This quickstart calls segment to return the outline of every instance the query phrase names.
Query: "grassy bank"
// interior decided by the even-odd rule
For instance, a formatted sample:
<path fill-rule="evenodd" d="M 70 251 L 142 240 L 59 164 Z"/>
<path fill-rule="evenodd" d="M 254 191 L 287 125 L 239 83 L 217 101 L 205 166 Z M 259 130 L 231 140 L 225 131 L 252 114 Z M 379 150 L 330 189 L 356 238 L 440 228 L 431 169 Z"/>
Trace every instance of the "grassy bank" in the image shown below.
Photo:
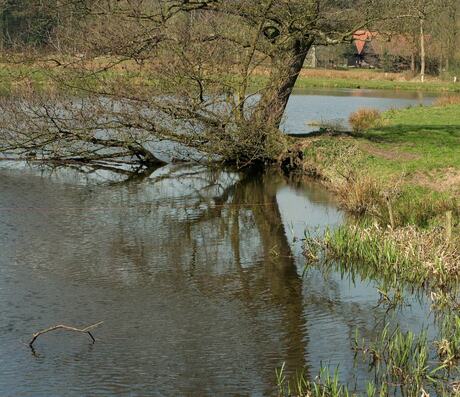
<path fill-rule="evenodd" d="M 21 93 L 34 91 L 39 92 L 48 92 L 63 91 L 67 93 L 84 93 L 86 89 L 95 90 L 103 90 L 109 87 L 115 87 L 124 86 L 133 88 L 140 87 L 150 87 L 160 84 L 154 73 L 152 65 L 140 65 L 133 62 L 124 62 L 120 63 L 115 59 L 104 58 L 85 62 L 77 60 L 69 60 L 57 59 L 52 61 L 48 60 L 37 62 L 0 63 L 0 95 L 7 95 L 17 92 Z"/>
<path fill-rule="evenodd" d="M 350 264 L 366 264 L 384 276 L 386 274 L 410 283 L 445 291 L 453 284 L 458 284 L 460 277 L 460 103 L 446 106 L 418 107 L 384 113 L 379 127 L 357 134 L 330 134 L 304 139 L 298 143 L 304 154 L 303 171 L 320 179 L 335 192 L 343 207 L 350 211 L 363 217 L 327 234 L 322 241 L 310 241 L 310 249 L 321 247 L 328 258 Z"/>
<path fill-rule="evenodd" d="M 451 210 L 458 216 L 460 185 L 460 104 L 455 105 L 426 107 L 422 106 L 384 113 L 380 127 L 362 133 L 338 134 L 331 133 L 303 139 L 297 143 L 304 154 L 305 159 L 302 165 L 305 172 L 319 177 L 337 192 L 345 207 L 353 212 L 378 214 L 378 210 L 386 212 L 389 200 L 393 208 L 394 221 L 396 225 L 415 224 L 421 226 L 427 226 L 439 212 Z M 389 221 L 389 214 L 381 213 L 382 221 Z"/>
<path fill-rule="evenodd" d="M 338 70 L 308 69 L 304 69 L 301 74 L 296 87 L 301 88 L 349 88 L 372 89 L 405 90 L 440 92 L 460 92 L 460 84 L 456 84 L 433 77 L 421 84 L 419 77 L 404 73 L 388 73 L 381 71 L 354 69 L 344 71 Z"/>
<path fill-rule="evenodd" d="M 350 385 L 340 384 L 338 374 L 325 367 L 314 382 L 307 382 L 301 375 L 290 381 L 285 379 L 280 384 L 280 396 L 295 395 L 308 396 L 393 395 L 397 388 L 403 395 L 414 396 L 435 394 L 441 396 L 459 396 L 460 329 L 459 302 L 460 260 L 460 103 L 445 106 L 417 107 L 385 113 L 376 127 L 359 133 L 329 133 L 297 141 L 297 150 L 304 152 L 303 171 L 322 180 L 326 186 L 335 192 L 343 207 L 362 216 L 349 218 L 345 224 L 320 236 L 306 234 L 305 243 L 305 254 L 308 266 L 319 266 L 324 271 L 335 271 L 378 282 L 380 295 L 379 305 L 387 307 L 386 314 L 405 304 L 405 291 L 419 291 L 431 298 L 438 331 L 434 339 L 429 340 L 426 333 L 402 332 L 397 324 L 388 323 L 377 338 L 369 341 L 357 334 L 353 348 L 357 357 L 368 363 L 372 374 L 365 393 L 357 393 L 349 389 Z"/>

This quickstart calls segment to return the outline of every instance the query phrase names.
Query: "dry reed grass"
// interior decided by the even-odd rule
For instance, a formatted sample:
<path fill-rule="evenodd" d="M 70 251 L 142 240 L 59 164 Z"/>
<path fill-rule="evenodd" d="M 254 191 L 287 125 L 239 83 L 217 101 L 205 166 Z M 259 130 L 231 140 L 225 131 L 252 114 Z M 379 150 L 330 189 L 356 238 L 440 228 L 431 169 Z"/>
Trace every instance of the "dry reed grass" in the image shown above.
<path fill-rule="evenodd" d="M 303 69 L 301 72 L 300 77 L 311 78 L 341 79 L 350 79 L 367 80 L 365 81 L 374 80 L 403 81 L 407 81 L 407 75 L 400 73 L 382 73 L 370 70 L 363 69 L 357 70 L 342 70 L 320 69 Z"/>
<path fill-rule="evenodd" d="M 405 257 L 409 259 L 414 259 L 419 262 L 422 266 L 435 276 L 439 276 L 441 270 L 448 273 L 452 277 L 458 278 L 460 273 L 460 252 L 458 244 L 446 241 L 445 230 L 441 227 L 434 228 L 430 230 L 425 230 L 411 226 L 405 226 L 394 230 L 390 228 L 383 229 L 381 233 L 384 238 L 392 240 Z M 372 232 L 372 228 L 366 232 Z M 374 225 L 373 229 L 378 228 Z"/>
<path fill-rule="evenodd" d="M 379 204 L 382 200 L 381 194 L 383 187 L 381 183 L 375 178 L 368 175 L 355 174 L 351 174 L 336 183 L 333 189 L 342 208 L 356 214 L 366 214 L 377 215 Z"/>
<path fill-rule="evenodd" d="M 349 122 L 352 128 L 355 133 L 361 133 L 366 131 L 366 130 L 380 126 L 382 123 L 382 116 L 380 111 L 376 109 L 368 108 L 360 108 L 355 112 L 351 113 L 349 117 Z"/>
<path fill-rule="evenodd" d="M 322 237 L 307 236 L 305 240 L 305 256 L 313 263 L 335 264 L 339 262 L 340 269 L 358 273 L 365 278 L 369 277 L 387 281 L 390 287 L 407 284 L 416 287 L 420 287 L 429 291 L 433 303 L 441 307 L 459 307 L 458 297 L 454 292 L 460 280 L 460 240 L 447 242 L 445 228 L 439 227 L 428 229 L 421 229 L 411 225 L 397 228 L 387 227 L 382 227 L 376 224 L 370 225 L 359 223 L 344 225 L 334 230 L 327 230 Z"/>
<path fill-rule="evenodd" d="M 460 104 L 460 95 L 447 95 L 449 96 L 444 96 L 437 98 L 434 102 L 434 106 L 440 106 L 440 107 L 458 104 Z"/>

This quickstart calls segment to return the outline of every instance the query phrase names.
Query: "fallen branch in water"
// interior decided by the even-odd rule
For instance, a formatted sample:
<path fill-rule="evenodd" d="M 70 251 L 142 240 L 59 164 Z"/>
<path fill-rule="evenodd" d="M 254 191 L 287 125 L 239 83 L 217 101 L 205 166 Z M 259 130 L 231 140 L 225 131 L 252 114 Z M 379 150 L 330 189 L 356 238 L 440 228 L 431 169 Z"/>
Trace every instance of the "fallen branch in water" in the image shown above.
<path fill-rule="evenodd" d="M 87 333 L 91 338 L 94 344 L 96 340 L 90 331 L 103 323 L 101 320 L 101 322 L 91 325 L 81 329 L 64 325 L 56 325 L 33 334 L 33 336 L 29 343 L 29 345 L 32 349 L 34 343 L 39 336 L 49 332 L 61 329 L 69 331 L 77 332 L 82 333 Z"/>

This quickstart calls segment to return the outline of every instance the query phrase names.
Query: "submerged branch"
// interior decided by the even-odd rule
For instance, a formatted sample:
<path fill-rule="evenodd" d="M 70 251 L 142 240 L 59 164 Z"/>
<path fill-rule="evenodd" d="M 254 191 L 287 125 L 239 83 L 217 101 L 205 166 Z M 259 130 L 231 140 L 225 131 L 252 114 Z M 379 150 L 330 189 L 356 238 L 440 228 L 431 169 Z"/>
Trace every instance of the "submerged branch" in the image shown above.
<path fill-rule="evenodd" d="M 81 329 L 69 326 L 63 325 L 62 324 L 53 326 L 43 330 L 39 331 L 36 333 L 34 333 L 32 338 L 28 344 L 33 349 L 33 345 L 37 338 L 42 335 L 49 332 L 61 329 L 64 330 L 81 333 L 87 333 L 90 337 L 91 338 L 93 343 L 97 342 L 96 341 L 96 340 L 90 331 L 97 327 L 103 323 L 103 321 L 94 324 Z"/>

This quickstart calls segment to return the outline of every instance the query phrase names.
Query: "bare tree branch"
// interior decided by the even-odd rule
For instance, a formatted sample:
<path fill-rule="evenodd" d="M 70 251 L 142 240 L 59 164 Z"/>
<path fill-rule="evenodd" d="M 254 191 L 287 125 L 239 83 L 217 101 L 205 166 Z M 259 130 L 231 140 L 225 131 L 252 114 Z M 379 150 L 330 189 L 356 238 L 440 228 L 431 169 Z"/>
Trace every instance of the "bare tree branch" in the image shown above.
<path fill-rule="evenodd" d="M 49 332 L 50 332 L 61 329 L 64 330 L 81 333 L 87 333 L 90 337 L 91 338 L 93 343 L 97 342 L 96 341 L 96 340 L 90 331 L 102 324 L 103 322 L 102 321 L 95 324 L 82 328 L 77 328 L 69 326 L 63 325 L 56 325 L 43 330 L 39 331 L 36 333 L 34 333 L 32 338 L 28 343 L 31 348 L 33 348 L 33 345 L 38 337 Z"/>

